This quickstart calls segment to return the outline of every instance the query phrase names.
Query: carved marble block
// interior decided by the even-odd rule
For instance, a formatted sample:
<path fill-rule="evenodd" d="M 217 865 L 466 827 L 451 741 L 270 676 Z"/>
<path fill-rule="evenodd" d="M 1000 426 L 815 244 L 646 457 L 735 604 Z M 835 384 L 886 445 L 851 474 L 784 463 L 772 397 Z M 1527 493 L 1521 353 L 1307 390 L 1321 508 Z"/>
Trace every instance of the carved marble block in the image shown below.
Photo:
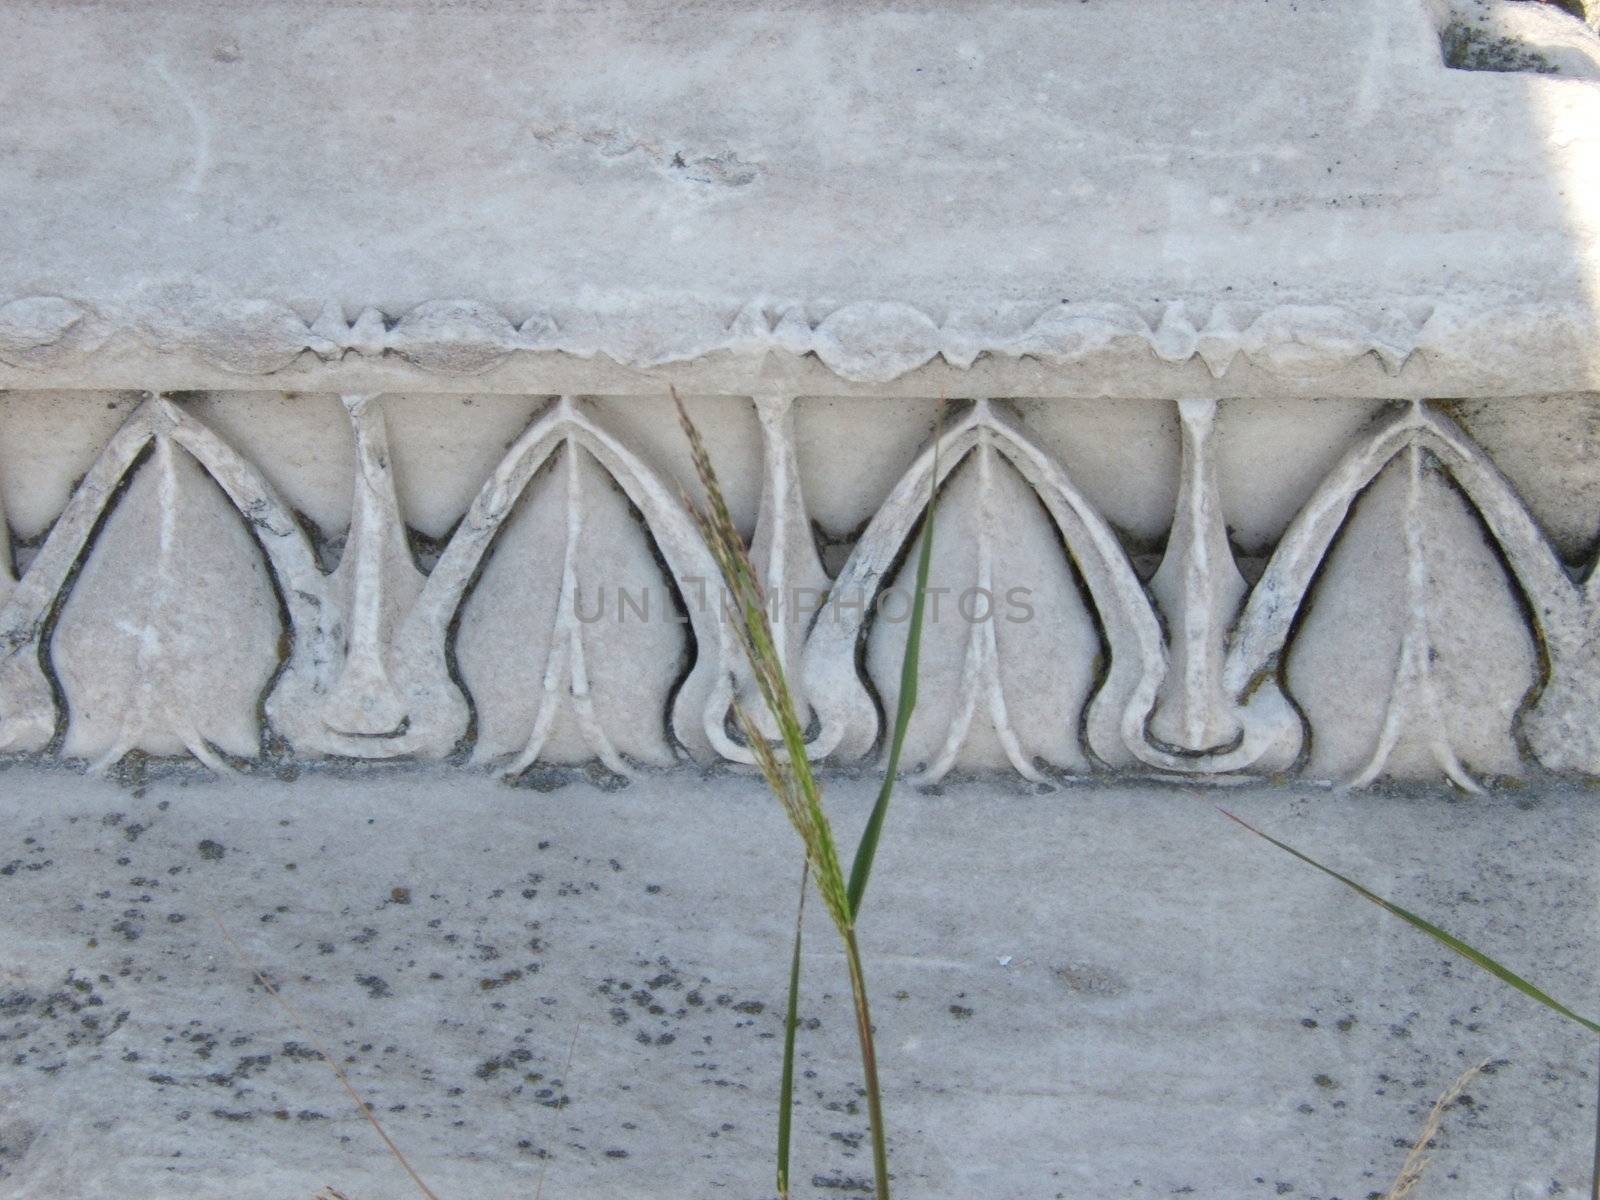
<path fill-rule="evenodd" d="M 137 10 L 24 1 L 0 16 L 15 63 L 0 87 L 9 133 L 0 191 L 0 483 L 11 553 L 0 557 L 0 747 L 105 769 L 134 755 L 250 772 L 339 760 L 442 760 L 510 775 L 581 767 L 609 773 L 750 762 L 729 715 L 747 681 L 683 494 L 693 479 L 665 396 L 676 385 L 708 435 L 771 595 L 785 661 L 811 713 L 813 754 L 842 767 L 876 762 L 895 700 L 909 582 L 904 564 L 935 490 L 934 605 L 907 759 L 922 782 L 996 770 L 1034 784 L 1117 775 L 1216 782 L 1292 778 L 1338 785 L 1600 775 L 1600 605 L 1591 568 L 1599 516 L 1600 89 L 1584 66 L 1593 35 L 1572 21 L 1560 63 L 1446 61 L 1462 7 L 1414 0 L 1084 6 L 1062 38 L 1058 6 L 912 5 L 414 5 L 403 38 L 359 5 L 328 4 L 310 21 L 285 0 L 232 14 L 175 0 Z M 1221 103 L 1215 80 L 1253 78 L 1249 102 Z M 708 10 L 719 17 L 717 53 L 703 52 Z"/>
<path fill-rule="evenodd" d="M 1594 451 L 1600 397 L 1533 397 L 1493 402 L 1127 401 L 1109 428 L 1093 402 L 951 402 L 935 436 L 937 401 L 868 402 L 767 396 L 695 398 L 763 572 L 791 671 L 814 717 L 813 753 L 842 765 L 872 761 L 894 706 L 911 583 L 904 564 L 934 487 L 939 499 L 922 694 L 907 753 L 926 783 L 957 770 L 1003 769 L 1035 783 L 1111 772 L 1218 780 L 1287 776 L 1361 785 L 1385 776 L 1446 779 L 1462 787 L 1544 771 L 1600 775 L 1592 534 L 1600 498 Z M 0 736 L 6 749 L 111 765 L 129 753 L 191 756 L 220 771 L 318 759 L 448 758 L 508 772 L 597 762 L 616 774 L 680 763 L 748 762 L 729 718 L 742 670 L 708 555 L 682 504 L 691 473 L 658 398 L 260 394 L 11 393 L 0 406 L 0 465 L 17 569 L 5 576 Z M 28 434 L 43 422 L 55 432 L 51 456 L 32 454 Z"/>

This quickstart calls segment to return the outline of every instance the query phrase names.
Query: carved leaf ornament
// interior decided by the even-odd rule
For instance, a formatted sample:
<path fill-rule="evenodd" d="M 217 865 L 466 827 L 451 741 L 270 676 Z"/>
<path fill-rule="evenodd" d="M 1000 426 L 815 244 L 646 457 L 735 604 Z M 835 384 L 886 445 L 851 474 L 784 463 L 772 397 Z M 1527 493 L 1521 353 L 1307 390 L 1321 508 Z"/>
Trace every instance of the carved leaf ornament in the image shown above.
<path fill-rule="evenodd" d="M 1600 582 L 1572 576 L 1509 482 L 1456 422 L 1431 404 L 1398 404 L 1351 446 L 1290 522 L 1253 587 L 1235 564 L 1216 479 L 1213 400 L 1178 401 L 1182 472 L 1164 558 L 1148 581 L 1057 457 L 999 402 L 975 401 L 920 451 L 883 499 L 833 580 L 822 569 L 801 484 L 792 397 L 755 397 L 763 473 L 753 559 L 772 594 L 812 594 L 815 609 L 781 608 L 775 634 L 812 715 L 813 754 L 858 763 L 880 748 L 905 631 L 893 602 L 933 484 L 940 489 L 933 575 L 944 609 L 925 631 L 923 700 L 909 736 L 907 761 L 927 783 L 960 769 L 1004 768 L 1032 781 L 1106 771 L 1213 780 L 1289 772 L 1359 787 L 1387 773 L 1442 775 L 1465 789 L 1535 761 L 1554 771 L 1600 775 Z M 297 518 L 256 469 L 175 401 L 149 396 L 107 442 L 19 579 L 0 572 L 0 749 L 112 764 L 129 752 L 189 756 L 222 771 L 271 753 L 368 759 L 465 757 L 502 772 L 595 761 L 616 774 L 679 760 L 749 762 L 728 713 L 748 681 L 715 589 L 716 569 L 674 485 L 574 397 L 556 398 L 508 448 L 428 572 L 414 560 L 395 483 L 382 397 L 344 397 L 355 444 L 350 528 L 338 567 L 324 573 Z M 18 342 L 77 325 L 70 310 L 49 307 L 12 316 Z M 471 312 L 420 313 L 412 325 L 446 342 Z M 622 592 L 657 608 L 629 612 Z M 927 331 L 906 323 L 908 347 Z"/>
<path fill-rule="evenodd" d="M 302 670 L 327 658 L 331 634 L 324 582 L 302 528 L 257 471 L 202 425 L 165 399 L 150 397 L 131 414 L 82 480 L 33 561 L 0 607 L 0 747 L 13 751 L 41 751 L 55 742 L 58 717 L 64 717 L 64 752 L 108 764 L 134 748 L 160 754 L 184 750 L 215 769 L 226 769 L 226 755 L 254 757 L 258 692 L 270 682 L 278 661 L 279 601 L 292 631 L 288 665 Z M 61 683 L 61 713 L 47 661 Z"/>

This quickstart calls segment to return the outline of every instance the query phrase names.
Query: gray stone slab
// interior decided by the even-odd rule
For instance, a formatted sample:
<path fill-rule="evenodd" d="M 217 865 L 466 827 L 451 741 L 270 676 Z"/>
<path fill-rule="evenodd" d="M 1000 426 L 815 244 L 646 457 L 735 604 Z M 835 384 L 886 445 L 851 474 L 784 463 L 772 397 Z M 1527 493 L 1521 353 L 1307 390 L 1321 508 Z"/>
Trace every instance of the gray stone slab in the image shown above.
<path fill-rule="evenodd" d="M 1600 381 L 1592 337 L 1600 167 L 1600 84 L 1574 77 L 1448 70 L 1424 0 L 1098 0 L 1090 4 L 610 2 L 334 4 L 275 0 L 245 8 L 206 0 L 92 4 L 21 0 L 0 14 L 9 67 L 1 79 L 0 209 L 0 327 L 0 356 L 14 369 L 59 365 L 95 347 L 141 353 L 97 380 L 184 387 L 149 361 L 177 348 L 233 373 L 328 372 L 324 362 L 384 355 L 439 373 L 487 371 L 512 351 L 530 351 L 547 386 L 572 378 L 551 350 L 639 367 L 771 354 L 778 377 L 819 382 L 794 364 L 812 353 L 843 380 L 882 383 L 933 359 L 965 368 L 981 355 L 1069 365 L 1121 338 L 1099 370 L 1055 373 L 1057 391 L 1148 394 L 1152 372 L 1203 391 L 1219 357 L 1250 359 L 1226 394 L 1268 389 L 1316 361 L 1335 392 L 1567 390 Z M 1001 370 L 988 387 L 1043 388 L 1024 370 Z M 1410 383 L 1379 383 L 1419 350 Z"/>
<path fill-rule="evenodd" d="M 13 768 L 2 777 L 0 875 L 0 1196 L 22 1198 L 294 1200 L 330 1184 L 357 1200 L 409 1196 L 408 1183 L 298 1032 L 228 950 L 211 918 L 218 916 L 331 1047 L 440 1197 L 532 1196 L 544 1168 L 548 1197 L 769 1196 L 780 1016 L 799 859 L 793 834 L 754 780 L 643 776 L 621 792 L 512 790 L 476 775 L 398 774 L 220 782 L 179 773 L 129 790 L 64 772 Z M 1425 1195 L 1473 1200 L 1575 1194 L 1586 1186 L 1595 1086 L 1594 1042 L 1323 878 L 1241 833 L 1191 790 L 1123 787 L 1046 792 L 962 783 L 936 795 L 906 794 L 893 812 L 863 926 L 899 1193 L 927 1197 L 1365 1197 L 1388 1186 L 1434 1097 L 1472 1062 L 1495 1063 L 1448 1116 Z M 1594 1008 L 1597 810 L 1586 792 L 1531 789 L 1469 799 L 1239 790 L 1234 808 L 1501 955 L 1579 1007 Z M 860 1196 L 869 1173 L 842 963 L 821 923 L 812 925 L 796 1142 L 801 1196 Z M 841 828 L 855 828 L 872 793 L 867 779 L 829 785 Z"/>

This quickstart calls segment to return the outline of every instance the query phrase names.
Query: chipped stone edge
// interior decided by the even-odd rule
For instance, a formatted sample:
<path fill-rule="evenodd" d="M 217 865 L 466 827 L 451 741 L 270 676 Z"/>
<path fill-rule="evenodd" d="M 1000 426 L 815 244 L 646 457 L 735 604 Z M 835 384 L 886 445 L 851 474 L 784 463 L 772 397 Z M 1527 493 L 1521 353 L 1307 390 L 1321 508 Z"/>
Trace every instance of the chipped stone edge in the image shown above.
<path fill-rule="evenodd" d="M 1069 302 L 950 315 L 942 324 L 917 306 L 895 301 L 858 301 L 837 306 L 813 320 L 803 305 L 750 301 L 730 321 L 708 305 L 663 310 L 648 319 L 636 308 L 536 312 L 517 323 L 491 305 L 468 299 L 427 300 L 396 317 L 369 305 L 352 320 L 332 301 L 309 323 L 284 302 L 166 294 L 149 303 L 108 309 L 60 296 L 22 297 L 0 304 L 0 364 L 28 373 L 58 373 L 84 364 L 115 339 L 164 356 L 182 356 L 238 376 L 273 376 L 310 358 L 312 365 L 396 360 L 434 376 L 481 376 L 517 355 L 563 354 L 586 360 L 602 355 L 625 367 L 644 370 L 695 361 L 719 353 L 754 359 L 773 353 L 815 358 L 839 379 L 858 384 L 887 384 L 940 360 L 963 372 L 983 358 L 1032 360 L 1049 368 L 1119 364 L 1182 368 L 1198 359 L 1213 380 L 1223 380 L 1240 360 L 1273 378 L 1319 379 L 1372 359 L 1378 379 L 1395 378 L 1419 355 L 1444 363 L 1443 379 L 1480 373 L 1506 379 L 1524 370 L 1590 387 L 1600 382 L 1600 360 L 1593 352 L 1596 314 L 1581 303 L 1474 304 L 1400 299 L 1354 308 L 1336 304 L 1217 301 L 1204 310 L 1181 299 L 1143 307 L 1121 302 Z M 1553 353 L 1566 359 L 1553 369 Z"/>

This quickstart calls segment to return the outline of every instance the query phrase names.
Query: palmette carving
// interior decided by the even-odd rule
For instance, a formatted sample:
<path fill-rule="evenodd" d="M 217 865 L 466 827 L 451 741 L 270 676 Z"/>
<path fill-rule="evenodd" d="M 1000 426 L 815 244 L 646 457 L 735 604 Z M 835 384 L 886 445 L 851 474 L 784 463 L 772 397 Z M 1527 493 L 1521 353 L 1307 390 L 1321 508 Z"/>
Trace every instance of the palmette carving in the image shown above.
<path fill-rule="evenodd" d="M 668 586 L 628 500 L 577 436 L 569 432 L 552 452 L 550 464 L 531 481 L 498 534 L 478 578 L 461 607 L 454 644 L 461 683 L 474 700 L 477 722 L 474 758 L 516 776 L 535 762 L 569 764 L 593 759 L 614 773 L 626 774 L 633 764 L 669 765 L 674 756 L 664 715 L 688 642 L 667 600 Z"/>
<path fill-rule="evenodd" d="M 1361 787 L 1384 775 L 1437 776 L 1465 789 L 1531 768 L 1600 775 L 1600 583 L 1570 573 L 1510 484 L 1467 433 L 1434 405 L 1399 404 L 1353 444 L 1288 524 L 1253 587 L 1236 565 L 1218 480 L 1214 400 L 1177 401 L 1181 464 L 1176 510 L 1158 569 L 1143 580 L 1118 535 L 1047 446 L 1000 402 L 976 401 L 960 411 L 887 492 L 833 581 L 823 570 L 806 505 L 791 396 L 753 398 L 761 454 L 753 561 L 777 603 L 775 637 L 812 720 L 812 754 L 841 764 L 872 760 L 898 685 L 904 605 L 878 608 L 892 589 L 910 592 L 908 558 L 934 485 L 941 489 L 933 574 L 944 612 L 925 632 L 922 698 L 905 764 L 922 783 L 958 770 L 1001 768 L 1032 782 L 1104 772 L 1223 779 L 1301 771 L 1307 778 Z M 112 764 L 125 753 L 186 754 L 223 771 L 268 752 L 305 758 L 465 758 L 507 773 L 595 760 L 617 774 L 678 761 L 749 763 L 728 715 L 749 682 L 715 590 L 715 566 L 668 478 L 573 397 L 555 399 L 508 448 L 429 571 L 412 556 L 381 396 L 344 397 L 353 440 L 351 520 L 337 567 L 325 574 L 300 523 L 258 470 L 176 402 L 150 396 L 108 441 L 19 578 L 0 562 L 0 748 Z"/>
<path fill-rule="evenodd" d="M 1432 453 L 1414 440 L 1382 467 L 1353 508 L 1312 591 L 1286 657 L 1284 679 L 1314 731 L 1306 767 L 1309 774 L 1362 786 L 1384 775 L 1445 778 L 1466 791 L 1476 791 L 1480 775 L 1515 774 L 1520 764 L 1513 728 L 1518 709 L 1538 676 L 1538 659 L 1511 582 L 1471 507 Z"/>
<path fill-rule="evenodd" d="M 134 749 L 154 755 L 191 754 L 216 771 L 226 769 L 226 757 L 249 758 L 259 753 L 258 701 L 278 662 L 278 607 L 261 555 L 241 519 L 198 461 L 167 436 L 158 434 L 87 554 L 53 629 L 49 651 L 68 714 L 62 753 L 103 770 Z"/>
<path fill-rule="evenodd" d="M 1385 718 L 1366 764 L 1348 782 L 1364 784 L 1380 773 L 1406 718 L 1424 723 L 1455 720 L 1455 712 L 1439 713 L 1427 627 L 1427 572 L 1422 541 L 1422 452 L 1432 455 L 1457 483 L 1478 514 L 1528 601 L 1529 613 L 1548 656 L 1551 680 L 1571 671 L 1596 617 L 1510 484 L 1456 424 L 1429 406 L 1413 403 L 1382 422 L 1331 471 L 1289 527 L 1252 593 L 1232 639 L 1224 673 L 1225 686 L 1233 695 L 1279 693 L 1281 659 L 1313 578 L 1325 562 L 1330 545 L 1348 519 L 1352 504 L 1389 464 L 1404 455 L 1411 480 L 1404 509 L 1407 623 Z M 1428 733 L 1439 770 L 1464 787 L 1471 782 L 1455 754 L 1434 729 Z M 1570 709 L 1542 715 L 1544 695 L 1523 719 L 1537 728 L 1562 719 Z M 1579 769 L 1592 772 L 1600 765 L 1592 755 Z M 1582 742 L 1563 753 L 1584 754 Z"/>
<path fill-rule="evenodd" d="M 927 503 L 936 468 L 941 484 L 975 446 L 993 476 L 992 453 L 1002 454 L 1038 496 L 1069 552 L 1101 621 L 1109 653 L 1109 669 L 1089 705 L 1084 724 L 1089 748 L 1107 764 L 1120 766 L 1130 762 L 1129 744 L 1137 739 L 1165 668 L 1166 653 L 1156 615 L 1116 535 L 1076 488 L 1063 468 L 993 403 L 981 400 L 947 429 L 936 446 L 929 446 L 899 481 L 865 531 L 834 584 L 836 592 L 864 603 L 830 611 L 829 619 L 816 622 L 806 651 L 804 682 L 821 724 L 814 748 L 818 754 L 857 760 L 874 746 L 882 732 L 881 714 L 856 670 L 856 648 L 886 580 L 885 573 L 906 548 Z M 998 714 L 987 634 L 980 634 L 962 675 L 963 695 L 987 694 L 991 713 Z M 1006 749 L 1014 764 L 1025 759 L 1019 745 Z M 1062 722 L 1076 724 L 1077 714 L 1062 714 Z"/>
<path fill-rule="evenodd" d="M 583 494 L 576 456 L 580 451 L 604 469 L 642 519 L 672 578 L 687 588 L 716 578 L 715 565 L 680 497 L 645 462 L 590 417 L 570 397 L 562 397 L 516 441 L 478 495 L 446 547 L 400 631 L 396 678 L 411 710 L 413 735 L 418 752 L 442 755 L 467 731 L 467 700 L 450 674 L 448 662 L 450 626 L 482 561 L 537 471 L 560 449 L 568 459 L 564 550 L 553 581 L 559 592 L 548 648 L 531 647 L 534 668 L 551 705 L 569 702 L 598 757 L 618 771 L 625 765 L 614 749 L 615 731 L 602 740 L 592 715 L 575 560 L 582 541 Z M 675 741 L 694 758 L 712 757 L 711 713 L 716 691 L 732 670 L 733 641 L 718 605 L 688 603 L 684 615 L 694 643 L 693 664 L 671 697 L 670 712 L 638 710 L 630 718 L 657 728 L 664 719 Z M 541 704 L 525 745 L 511 765 L 516 770 L 533 760 L 557 710 Z M 619 607 L 611 619 L 624 621 Z"/>
<path fill-rule="evenodd" d="M 1076 718 L 1093 692 L 1103 644 L 1068 555 L 1047 522 L 1015 518 L 1034 504 L 1030 485 L 998 448 L 993 429 L 980 423 L 972 448 L 952 467 L 940 492 L 919 669 L 918 706 L 909 728 L 905 754 L 918 782 L 933 783 L 957 766 L 1009 768 L 1032 782 L 1043 782 L 1046 771 L 1086 773 L 1091 765 L 1080 744 Z M 896 708 L 916 565 L 912 555 L 879 602 L 879 616 L 868 638 L 866 665 L 890 713 Z"/>
<path fill-rule="evenodd" d="M 244 631 L 222 623 L 199 638 L 187 626 L 210 615 L 195 609 L 195 574 L 209 565 L 194 554 L 200 539 L 183 528 L 194 515 L 193 494 L 215 511 L 207 488 L 214 485 L 243 519 L 269 564 L 293 632 L 288 656 L 290 668 L 327 659 L 328 634 L 321 576 L 303 531 L 260 474 L 205 428 L 168 401 L 152 396 L 119 429 L 78 487 L 35 558 L 0 607 L 0 747 L 14 751 L 41 750 L 54 744 L 59 717 L 65 717 L 65 753 L 93 754 L 102 767 L 129 749 L 169 754 L 176 744 L 215 768 L 224 767 L 223 753 L 250 754 L 241 726 L 254 727 L 255 694 L 242 715 L 233 687 L 230 639 L 268 641 L 263 684 L 277 660 L 274 634 L 263 621 Z M 125 479 L 149 447 L 157 480 L 153 492 L 136 478 L 128 491 L 144 511 L 131 516 L 154 524 L 156 540 L 128 579 L 125 572 L 105 582 L 119 593 L 97 603 L 81 629 L 93 643 L 111 635 L 131 657 L 120 668 L 95 659 L 100 647 L 85 645 L 82 675 L 96 685 L 111 684 L 94 700 L 99 711 L 74 728 L 70 711 L 59 714 L 54 687 L 45 672 L 46 638 L 63 603 L 58 635 L 72 641 L 76 587 L 67 587 L 87 554 L 115 553 L 116 521 L 105 518 Z M 241 585 L 238 553 L 209 550 L 210 566 L 223 568 L 205 583 L 221 592 Z M 103 552 L 96 533 L 110 536 Z"/>

